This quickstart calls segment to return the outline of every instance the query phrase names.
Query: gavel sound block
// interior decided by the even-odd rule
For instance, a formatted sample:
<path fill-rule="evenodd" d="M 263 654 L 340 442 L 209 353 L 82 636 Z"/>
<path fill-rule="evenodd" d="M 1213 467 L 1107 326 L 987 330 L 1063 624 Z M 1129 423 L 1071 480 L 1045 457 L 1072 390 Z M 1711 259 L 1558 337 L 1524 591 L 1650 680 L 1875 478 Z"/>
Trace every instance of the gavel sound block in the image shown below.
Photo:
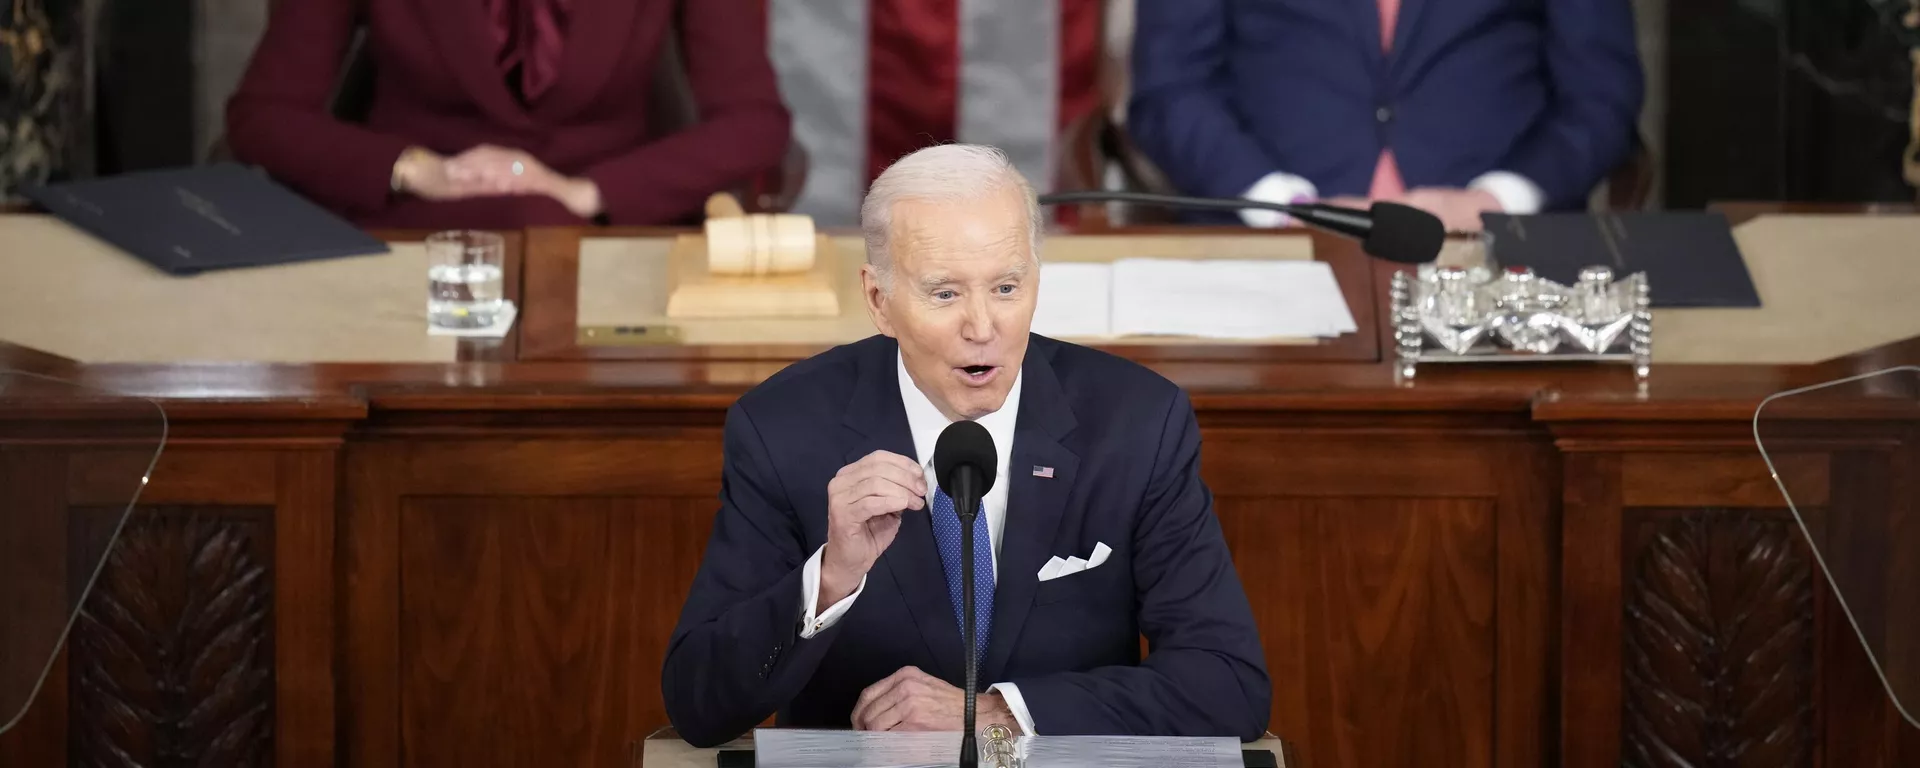
<path fill-rule="evenodd" d="M 730 197 L 719 195 L 709 201 L 704 234 L 679 236 L 672 251 L 670 277 L 673 287 L 666 310 L 669 317 L 691 319 L 732 319 L 782 317 L 835 317 L 841 313 L 832 270 L 838 266 L 830 240 L 816 232 L 810 217 L 791 214 L 744 214 Z"/>

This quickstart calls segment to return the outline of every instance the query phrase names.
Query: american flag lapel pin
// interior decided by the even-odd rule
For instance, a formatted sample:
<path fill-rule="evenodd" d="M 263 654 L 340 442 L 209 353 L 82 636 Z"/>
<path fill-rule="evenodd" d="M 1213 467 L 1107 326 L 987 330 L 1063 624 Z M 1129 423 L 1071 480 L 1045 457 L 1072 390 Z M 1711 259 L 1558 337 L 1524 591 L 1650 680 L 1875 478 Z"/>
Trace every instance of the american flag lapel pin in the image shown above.
<path fill-rule="evenodd" d="M 1032 469 L 1032 476 L 1042 478 L 1054 478 L 1054 467 L 1034 465 Z"/>

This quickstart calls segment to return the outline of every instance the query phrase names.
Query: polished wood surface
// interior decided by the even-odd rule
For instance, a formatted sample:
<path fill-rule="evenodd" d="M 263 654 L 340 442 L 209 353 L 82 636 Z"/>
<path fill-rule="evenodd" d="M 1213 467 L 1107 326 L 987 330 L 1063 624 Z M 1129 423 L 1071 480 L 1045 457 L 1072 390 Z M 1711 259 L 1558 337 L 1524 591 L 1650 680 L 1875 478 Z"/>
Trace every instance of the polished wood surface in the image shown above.
<path fill-rule="evenodd" d="M 1367 358 L 1160 358 L 1128 349 L 1190 392 L 1203 429 L 1203 472 L 1255 611 L 1275 685 L 1271 725 L 1307 766 L 1769 765 L 1892 766 L 1920 763 L 1920 736 L 1900 722 L 1757 454 L 1750 420 L 1761 399 L 1778 391 L 1889 365 L 1920 363 L 1920 338 L 1809 365 L 1660 365 L 1643 388 L 1623 365 L 1428 367 L 1404 382 L 1382 358 L 1391 332 L 1367 314 Z M 518 343 L 494 349 L 497 359 L 444 364 L 210 365 L 79 365 L 30 351 L 0 352 L 83 384 L 159 398 L 172 424 L 169 447 L 137 514 L 151 519 L 122 543 L 189 582 L 273 600 L 272 621 L 231 623 L 265 650 L 236 667 L 270 671 L 263 752 L 284 765 L 490 763 L 630 765 L 640 741 L 666 722 L 657 683 L 664 646 L 703 547 L 720 480 L 720 425 L 737 395 L 786 365 L 793 350 L 696 350 L 621 360 L 632 349 L 572 348 L 571 284 L 552 268 L 568 251 L 542 242 L 580 232 L 528 232 Z M 1775 407 L 1791 443 L 1780 466 L 1800 501 L 1847 513 L 1843 543 L 1895 535 L 1893 512 L 1912 506 L 1920 380 L 1845 387 Z M 70 722 L 148 670 L 108 665 L 98 646 L 75 644 L 29 722 L 0 740 L 7 764 L 69 763 Z M 81 428 L 103 436 L 128 426 L 77 406 L 0 414 L 0 446 L 25 448 Z M 1370 274 L 1353 306 L 1380 309 L 1392 266 L 1354 262 Z M 192 560 L 206 536 L 246 542 L 250 560 Z M 1731 614 L 1781 628 L 1779 645 L 1755 645 Z M 1902 566 L 1885 557 L 1852 561 L 1856 581 Z M 114 599 L 164 595 L 161 583 L 128 582 Z"/>
<path fill-rule="evenodd" d="M 636 565 L 634 513 L 602 499 L 561 499 L 542 503 L 454 497 L 413 498 L 401 510 L 399 626 L 402 700 L 402 738 L 409 765 L 535 764 L 606 765 L 618 760 L 635 724 L 628 722 L 634 705 L 654 698 L 645 683 L 647 663 L 659 653 L 634 626 L 659 618 L 630 611 L 627 601 L 649 589 Z M 447 742 L 447 734 L 493 732 L 495 738 Z M 560 701 L 589 705 L 597 716 L 583 719 Z"/>

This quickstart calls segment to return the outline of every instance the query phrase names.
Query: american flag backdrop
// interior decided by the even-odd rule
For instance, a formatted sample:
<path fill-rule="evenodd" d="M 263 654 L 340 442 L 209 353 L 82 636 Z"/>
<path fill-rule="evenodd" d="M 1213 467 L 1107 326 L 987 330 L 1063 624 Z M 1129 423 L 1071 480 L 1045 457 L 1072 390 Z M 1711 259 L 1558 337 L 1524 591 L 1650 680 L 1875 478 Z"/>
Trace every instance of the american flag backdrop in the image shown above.
<path fill-rule="evenodd" d="M 1102 0 L 768 0 L 772 56 L 783 96 L 794 116 L 794 136 L 807 150 L 810 162 L 807 184 L 795 208 L 830 227 L 856 224 L 860 198 L 871 179 L 898 157 L 925 146 L 955 141 L 1000 146 L 1041 192 L 1050 188 L 1055 176 L 1058 135 L 1069 122 L 1099 107 L 1098 63 L 1102 51 Z"/>

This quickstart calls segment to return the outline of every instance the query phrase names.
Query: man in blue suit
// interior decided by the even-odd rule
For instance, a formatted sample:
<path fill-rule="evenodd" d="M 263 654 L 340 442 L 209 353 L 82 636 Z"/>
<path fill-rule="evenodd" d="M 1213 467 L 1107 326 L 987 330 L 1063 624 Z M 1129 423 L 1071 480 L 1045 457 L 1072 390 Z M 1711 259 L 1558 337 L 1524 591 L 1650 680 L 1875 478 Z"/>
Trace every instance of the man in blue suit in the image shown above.
<path fill-rule="evenodd" d="M 1453 230 L 1478 231 L 1481 211 L 1520 213 L 1583 208 L 1591 190 L 1632 152 L 1643 90 L 1630 0 L 1138 0 L 1128 126 L 1140 149 L 1188 194 L 1292 203 L 1328 196 L 1331 202 L 1365 205 L 1364 198 L 1396 200 L 1430 210 Z M 1278 213 L 1248 209 L 1240 217 L 1255 227 L 1285 223 Z"/>
<path fill-rule="evenodd" d="M 909 154 L 876 179 L 861 212 L 869 258 L 861 274 L 869 314 L 882 334 L 789 366 L 740 398 L 727 414 L 721 509 L 664 663 L 663 690 L 669 716 L 685 740 L 706 747 L 740 736 L 774 714 L 784 726 L 960 731 L 964 652 L 978 657 L 980 726 L 998 723 L 1028 734 L 1123 734 L 1261 737 L 1269 716 L 1271 691 L 1256 627 L 1202 479 L 1196 418 L 1183 390 L 1141 366 L 1098 351 L 1029 334 L 1039 283 L 1040 218 L 1032 189 L 998 150 L 948 144 Z M 980 423 L 993 438 L 999 465 L 975 525 L 978 647 L 962 647 L 960 523 L 930 468 L 934 444 L 947 425 L 966 418 Z"/>

